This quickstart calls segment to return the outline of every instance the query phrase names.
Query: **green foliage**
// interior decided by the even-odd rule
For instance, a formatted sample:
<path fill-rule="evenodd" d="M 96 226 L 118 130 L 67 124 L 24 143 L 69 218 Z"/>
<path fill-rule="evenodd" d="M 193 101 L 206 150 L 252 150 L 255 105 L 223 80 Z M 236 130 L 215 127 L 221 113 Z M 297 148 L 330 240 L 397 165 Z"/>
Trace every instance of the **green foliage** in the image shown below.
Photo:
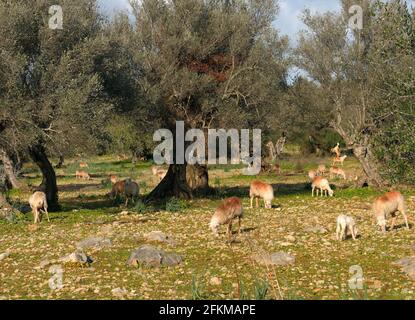
<path fill-rule="evenodd" d="M 247 290 L 243 282 L 239 280 L 238 290 L 239 288 L 238 296 L 239 300 L 252 300 L 250 299 L 259 300 L 267 300 L 267 296 L 269 291 L 269 283 L 267 280 L 259 279 L 255 279 L 254 285 L 251 293 Z"/>
<path fill-rule="evenodd" d="M 143 181 L 139 182 L 140 191 L 141 189 L 143 193 L 146 193 L 148 188 L 148 185 L 146 181 Z"/>
<path fill-rule="evenodd" d="M 214 181 L 214 185 L 217 187 L 220 187 L 221 185 L 221 179 L 219 177 L 215 177 Z"/>
<path fill-rule="evenodd" d="M 404 2 L 396 0 L 386 2 L 380 1 L 360 1 L 343 0 L 341 13 L 330 12 L 313 14 L 307 9 L 303 15 L 303 21 L 307 28 L 301 35 L 294 56 L 297 67 L 303 69 L 312 80 L 298 79 L 292 87 L 291 100 L 297 109 L 298 123 L 312 123 L 320 134 L 330 126 L 339 134 L 347 146 L 352 148 L 356 156 L 365 167 L 369 183 L 380 186 L 383 182 L 380 173 L 393 182 L 414 182 L 414 176 L 411 169 L 415 163 L 413 138 L 414 134 L 415 112 L 413 100 L 415 92 L 415 69 L 407 66 L 415 66 L 415 16 Z M 364 9 L 364 29 L 350 32 L 348 24 L 349 18 L 348 10 L 351 4 L 360 4 Z M 340 140 L 336 137 L 327 135 L 327 139 L 314 139 L 322 141 L 321 145 L 333 145 Z"/>
<path fill-rule="evenodd" d="M 260 279 L 255 282 L 254 291 L 254 299 L 257 300 L 266 300 L 267 294 L 269 289 L 269 285 L 268 281 L 267 281 Z"/>
<path fill-rule="evenodd" d="M 410 12 L 407 6 L 400 1 L 391 1 L 387 3 L 377 2 L 373 9 L 376 19 L 373 23 L 373 41 L 370 55 L 372 70 L 374 76 L 373 80 L 378 97 L 374 111 L 378 126 L 374 133 L 375 138 L 374 143 L 375 153 L 381 165 L 381 171 L 386 178 L 394 183 L 402 182 L 409 183 L 415 183 L 415 174 L 413 169 L 415 165 L 415 104 L 413 98 L 415 94 L 415 69 L 411 66 L 415 66 L 415 14 Z"/>
<path fill-rule="evenodd" d="M 188 205 L 184 200 L 175 198 L 174 197 L 167 200 L 165 208 L 166 208 L 166 211 L 171 212 L 180 212 L 189 207 L 188 206 Z"/>
<path fill-rule="evenodd" d="M 134 208 L 135 212 L 137 212 L 139 214 L 143 214 L 149 211 L 148 210 L 148 209 L 145 203 L 140 200 L 139 199 L 136 203 L 136 204 Z"/>
<path fill-rule="evenodd" d="M 192 277 L 191 290 L 192 296 L 192 300 L 203 300 L 205 297 L 203 292 L 204 288 L 204 286 L 201 282 L 201 281 L 196 278 L 197 277 L 193 275 Z"/>

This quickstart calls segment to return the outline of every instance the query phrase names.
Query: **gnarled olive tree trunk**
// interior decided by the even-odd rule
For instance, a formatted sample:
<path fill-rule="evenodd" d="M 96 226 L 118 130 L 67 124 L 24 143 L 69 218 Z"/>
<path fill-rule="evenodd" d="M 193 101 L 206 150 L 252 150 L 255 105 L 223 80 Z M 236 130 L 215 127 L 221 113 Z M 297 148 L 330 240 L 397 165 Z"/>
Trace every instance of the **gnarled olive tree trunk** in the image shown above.
<path fill-rule="evenodd" d="M 23 188 L 22 187 L 22 183 L 17 179 L 14 168 L 13 162 L 8 155 L 5 150 L 0 150 L 0 160 L 2 161 L 5 175 L 6 175 L 7 182 L 9 182 L 12 188 L 17 189 Z"/>
<path fill-rule="evenodd" d="M 362 181 L 359 181 L 359 184 L 364 185 L 362 184 L 367 184 L 378 188 L 383 187 L 386 183 L 379 173 L 377 165 L 377 161 L 371 150 L 371 146 L 366 143 L 362 144 L 354 144 L 352 147 L 353 153 L 359 161 L 362 166 L 365 176 Z"/>
<path fill-rule="evenodd" d="M 47 156 L 45 150 L 44 146 L 40 145 L 36 145 L 29 148 L 29 153 L 32 159 L 37 165 L 40 169 L 43 177 L 42 182 L 39 188 L 45 192 L 47 198 L 49 210 L 52 211 L 56 211 L 60 209 L 58 196 L 58 192 L 56 176 L 54 169 Z"/>
<path fill-rule="evenodd" d="M 339 114 L 337 122 L 332 122 L 332 127 L 336 130 L 346 143 L 347 146 L 352 150 L 354 155 L 360 163 L 363 169 L 365 176 L 358 183 L 362 185 L 366 184 L 375 187 L 380 188 L 386 185 L 388 183 L 380 176 L 379 171 L 378 162 L 372 151 L 371 139 L 372 139 L 371 131 L 367 128 L 362 129 L 356 132 L 360 133 L 353 135 L 347 133 L 341 125 L 341 117 Z"/>
<path fill-rule="evenodd" d="M 167 174 L 157 187 L 148 195 L 147 199 L 149 201 L 171 197 L 190 199 L 194 197 L 195 195 L 204 193 L 209 190 L 208 179 L 208 171 L 206 166 L 199 165 L 179 164 L 174 164 L 169 167 Z"/>

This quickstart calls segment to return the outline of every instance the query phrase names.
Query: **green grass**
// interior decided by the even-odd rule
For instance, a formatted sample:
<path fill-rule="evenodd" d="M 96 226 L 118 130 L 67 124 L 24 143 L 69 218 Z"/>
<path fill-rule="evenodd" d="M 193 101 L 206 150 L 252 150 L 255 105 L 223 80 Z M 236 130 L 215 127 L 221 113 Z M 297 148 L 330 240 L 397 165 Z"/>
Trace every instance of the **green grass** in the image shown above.
<path fill-rule="evenodd" d="M 78 164 L 68 162 L 67 167 L 57 170 L 62 211 L 50 214 L 51 223 L 43 222 L 35 229 L 32 224 L 33 218 L 31 213 L 16 218 L 15 222 L 0 221 L 0 253 L 10 250 L 11 255 L 0 262 L 0 297 L 16 299 L 116 299 L 110 291 L 115 288 L 127 289 L 126 299 L 279 299 L 278 284 L 285 299 L 415 299 L 415 284 L 391 262 L 414 253 L 410 246 L 415 240 L 414 229 L 407 230 L 400 228 L 385 235 L 381 234 L 374 225 L 370 209 L 371 201 L 382 192 L 369 188 L 355 188 L 352 181 L 332 180 L 336 190 L 333 198 L 312 198 L 306 171 L 320 163 L 329 164 L 329 159 L 303 159 L 299 156 L 282 161 L 282 175 L 267 174 L 256 177 L 242 176 L 238 171 L 244 166 L 212 166 L 209 172 L 211 184 L 218 191 L 205 199 L 194 199 L 190 201 L 175 200 L 147 205 L 140 200 L 125 209 L 123 201 L 114 202 L 106 196 L 112 186 L 104 181 L 110 172 L 122 177 L 131 177 L 139 182 L 141 198 L 150 192 L 159 180 L 151 174 L 151 162 L 132 164 L 127 161 L 117 161 L 110 157 L 87 159 L 89 166 L 86 170 L 94 176 L 91 181 L 77 181 L 74 176 Z M 174 244 L 152 244 L 169 252 L 176 252 L 184 257 L 183 263 L 173 268 L 147 269 L 127 266 L 126 262 L 132 250 L 144 244 L 143 235 L 152 231 L 161 231 L 174 238 Z M 86 267 L 63 265 L 63 290 L 52 291 L 47 284 L 51 275 L 47 269 L 36 269 L 42 260 L 59 258 L 74 251 L 76 242 L 94 236 L 109 237 L 114 245 L 100 250 L 86 250 L 95 262 Z M 208 227 L 211 216 L 222 199 L 230 196 L 240 196 L 244 206 L 243 233 L 232 243 L 227 242 L 223 227 L 218 239 L 213 237 Z M 249 184 L 255 178 L 274 184 L 275 196 L 273 209 L 249 209 Z M 294 265 L 269 269 L 254 262 L 250 255 L 263 250 L 269 252 L 285 251 L 297 257 Z M 358 240 L 336 241 L 334 236 L 336 216 L 344 213 L 355 216 L 360 236 Z M 357 264 L 363 268 L 365 282 L 364 290 L 352 291 L 348 288 L 349 267 Z M 33 166 L 24 167 L 26 182 L 35 184 L 40 182 L 40 176 Z M 17 204 L 26 204 L 30 192 L 13 191 L 8 195 Z M 414 188 L 404 188 L 410 217 L 415 209 Z M 356 176 L 360 168 L 354 159 L 348 159 L 344 169 Z M 306 227 L 321 225 L 328 230 L 322 234 L 307 232 Z M 222 282 L 217 285 L 211 283 L 211 277 L 218 277 Z M 119 215 L 124 210 L 129 210 L 130 215 Z M 297 171 L 299 162 L 303 170 Z"/>

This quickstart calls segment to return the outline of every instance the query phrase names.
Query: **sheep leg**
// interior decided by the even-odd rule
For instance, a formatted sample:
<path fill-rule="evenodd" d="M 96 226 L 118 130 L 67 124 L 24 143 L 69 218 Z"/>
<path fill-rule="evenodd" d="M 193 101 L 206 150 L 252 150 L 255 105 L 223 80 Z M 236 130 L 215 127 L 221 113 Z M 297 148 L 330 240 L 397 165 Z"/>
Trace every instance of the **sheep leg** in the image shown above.
<path fill-rule="evenodd" d="M 47 208 L 44 208 L 44 211 L 46 215 L 48 222 L 50 222 L 50 218 L 49 217 Z"/>
<path fill-rule="evenodd" d="M 342 226 L 341 229 L 341 237 L 340 238 L 341 240 L 345 239 L 345 230 L 346 228 Z"/>
<path fill-rule="evenodd" d="M 397 217 L 396 212 L 395 212 L 392 218 L 390 230 L 392 231 L 393 230 L 395 226 L 396 220 Z"/>
<path fill-rule="evenodd" d="M 38 221 L 38 216 L 39 214 L 37 209 L 35 207 L 33 211 L 34 217 L 34 223 L 36 224 Z"/>
<path fill-rule="evenodd" d="M 241 217 L 238 217 L 238 235 L 242 234 L 241 233 Z"/>
<path fill-rule="evenodd" d="M 253 204 L 254 196 L 251 196 L 250 200 L 251 204 L 250 208 L 253 209 Z"/>
<path fill-rule="evenodd" d="M 340 240 L 340 236 L 339 238 L 340 232 L 340 226 L 341 225 L 337 224 L 336 233 L 336 239 L 339 240 Z"/>
<path fill-rule="evenodd" d="M 405 222 L 406 228 L 409 229 L 408 219 L 406 213 L 405 214 L 405 209 L 400 209 L 399 211 L 401 212 L 404 218 Z"/>
<path fill-rule="evenodd" d="M 228 225 L 227 231 L 229 240 L 230 242 L 232 239 L 232 223 L 231 221 Z"/>
<path fill-rule="evenodd" d="M 356 230 L 355 226 L 352 226 L 351 228 L 351 232 L 353 240 L 356 240 Z"/>
<path fill-rule="evenodd" d="M 314 187 L 312 187 L 312 197 L 314 197 Z"/>

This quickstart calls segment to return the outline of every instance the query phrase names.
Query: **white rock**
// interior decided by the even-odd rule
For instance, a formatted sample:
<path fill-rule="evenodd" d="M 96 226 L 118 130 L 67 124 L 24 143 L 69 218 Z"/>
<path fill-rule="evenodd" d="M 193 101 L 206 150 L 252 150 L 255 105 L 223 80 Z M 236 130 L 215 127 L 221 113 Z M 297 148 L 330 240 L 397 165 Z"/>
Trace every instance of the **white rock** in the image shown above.
<path fill-rule="evenodd" d="M 128 294 L 128 291 L 126 289 L 118 288 L 114 288 L 116 289 L 112 289 L 111 292 L 114 295 L 112 296 L 118 297 L 122 297 Z"/>
<path fill-rule="evenodd" d="M 5 252 L 0 254 L 0 261 L 6 258 L 10 255 L 10 252 L 8 251 Z"/>
<path fill-rule="evenodd" d="M 222 284 L 222 280 L 220 278 L 216 277 L 212 277 L 210 280 L 210 284 L 216 286 L 220 286 Z"/>

